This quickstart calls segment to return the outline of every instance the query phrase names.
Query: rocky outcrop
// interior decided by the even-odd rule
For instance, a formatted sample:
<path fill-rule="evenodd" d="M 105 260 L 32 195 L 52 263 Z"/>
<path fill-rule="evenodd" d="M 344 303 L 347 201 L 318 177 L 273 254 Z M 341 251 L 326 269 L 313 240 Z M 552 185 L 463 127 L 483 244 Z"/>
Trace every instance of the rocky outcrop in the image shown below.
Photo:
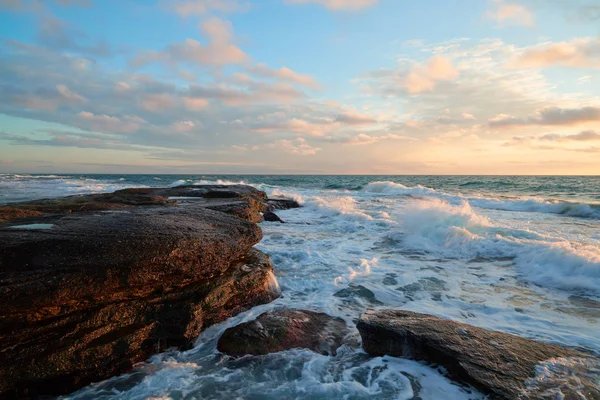
<path fill-rule="evenodd" d="M 0 209 L 0 251 L 0 342 L 0 397 L 34 396 L 40 394 L 60 394 L 128 370 L 133 364 L 169 347 L 187 348 L 203 329 L 258 304 L 269 302 L 280 295 L 269 257 L 252 247 L 261 240 L 262 232 L 256 224 L 267 207 L 265 194 L 249 187 L 213 185 L 150 189 L 130 189 L 108 194 L 77 196 L 9 205 Z"/>
<path fill-rule="evenodd" d="M 306 348 L 325 355 L 335 355 L 337 350 L 342 344 L 343 340 L 349 333 L 348 329 L 344 320 L 340 318 L 335 318 L 326 314 L 305 310 L 298 310 L 282 309 L 276 311 L 268 312 L 261 315 L 255 320 L 227 329 L 218 341 L 217 349 L 224 353 L 235 356 L 241 356 L 249 354 L 260 355 L 298 348 Z"/>
<path fill-rule="evenodd" d="M 296 201 L 291 199 L 281 198 L 269 198 L 267 201 L 268 207 L 270 211 L 279 210 L 284 210 L 296 208 L 300 208 L 300 204 Z"/>
<path fill-rule="evenodd" d="M 357 326 L 362 338 L 364 349 L 370 354 L 376 356 L 388 355 L 421 360 L 443 366 L 452 378 L 471 385 L 486 394 L 492 399 L 552 399 L 556 398 L 575 399 L 600 399 L 600 390 L 597 385 L 598 360 L 585 353 L 504 333 L 492 331 L 428 315 L 405 311 L 382 310 L 368 312 L 362 315 Z M 536 378 L 536 368 L 545 370 L 545 376 Z M 563 397 L 556 397 L 561 392 Z"/>

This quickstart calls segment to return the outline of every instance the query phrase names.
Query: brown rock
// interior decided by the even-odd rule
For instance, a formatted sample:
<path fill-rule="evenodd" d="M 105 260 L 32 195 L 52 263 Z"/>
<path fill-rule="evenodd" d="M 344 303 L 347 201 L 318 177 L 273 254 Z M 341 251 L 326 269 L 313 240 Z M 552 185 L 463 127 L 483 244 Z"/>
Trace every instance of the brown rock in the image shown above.
<path fill-rule="evenodd" d="M 230 355 L 241 356 L 249 354 L 256 355 L 262 355 L 297 348 L 306 348 L 325 355 L 335 355 L 337 350 L 342 344 L 344 338 L 349 332 L 344 320 L 340 318 L 335 318 L 323 313 L 304 310 L 297 310 L 284 309 L 262 314 L 255 320 L 227 329 L 218 341 L 217 350 Z"/>
<path fill-rule="evenodd" d="M 591 375 L 596 374 L 589 368 L 600 368 L 598 360 L 585 353 L 563 347 L 539 342 L 504 333 L 492 331 L 428 315 L 399 310 L 369 311 L 362 315 L 357 326 L 362 338 L 364 349 L 373 356 L 387 355 L 421 360 L 443 366 L 452 378 L 471 385 L 494 399 L 550 399 L 555 397 L 548 390 L 561 389 L 565 399 L 580 399 L 576 393 L 578 389 L 590 399 L 599 399 L 600 391 Z M 567 368 L 566 379 L 559 372 L 555 378 L 544 379 L 540 384 L 535 382 L 535 367 L 549 360 L 563 361 L 567 364 L 577 366 Z M 578 382 L 574 386 L 568 383 Z"/>
<path fill-rule="evenodd" d="M 267 303 L 280 295 L 269 257 L 252 248 L 262 237 L 261 229 L 251 221 L 267 206 L 257 200 L 266 196 L 253 193 L 256 189 L 236 186 L 227 188 L 227 197 L 203 198 L 172 201 L 172 189 L 132 189 L 108 194 L 72 197 L 11 205 L 10 210 L 30 210 L 34 215 L 0 224 L 0 318 L 0 397 L 67 393 L 92 382 L 102 380 L 130 369 L 133 364 L 169 347 L 189 347 L 202 329 L 258 304 Z M 190 187 L 188 193 L 213 193 L 213 188 Z M 28 224 L 46 224 L 49 229 L 13 228 Z M 236 217 L 237 212 L 248 216 L 246 220 Z M 231 197 L 231 193 L 239 190 L 240 196 Z M 184 189 L 176 188 L 178 193 L 186 193 Z"/>

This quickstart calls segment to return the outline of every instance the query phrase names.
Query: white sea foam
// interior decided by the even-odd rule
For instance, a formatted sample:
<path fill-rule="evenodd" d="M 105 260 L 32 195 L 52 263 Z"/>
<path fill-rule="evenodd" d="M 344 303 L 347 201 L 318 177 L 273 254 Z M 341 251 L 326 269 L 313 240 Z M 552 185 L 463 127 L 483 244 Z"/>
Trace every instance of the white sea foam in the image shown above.
<path fill-rule="evenodd" d="M 409 187 L 393 182 L 374 182 L 367 185 L 364 189 L 365 192 L 381 195 L 397 195 L 419 197 L 430 197 L 442 199 L 452 204 L 458 205 L 465 201 L 469 201 L 470 205 L 478 208 L 511 211 L 549 213 L 577 217 L 600 219 L 600 204 L 592 204 L 574 203 L 563 201 L 553 201 L 532 197 L 501 198 L 487 197 L 481 195 L 475 196 L 467 196 L 459 193 L 455 194 L 451 194 L 422 186 Z"/>
<path fill-rule="evenodd" d="M 600 294 L 600 247 L 588 244 L 573 243 L 563 239 L 549 236 L 543 236 L 532 232 L 501 226 L 495 226 L 486 218 L 473 211 L 466 201 L 458 207 L 438 199 L 430 199 L 411 203 L 401 218 L 401 229 L 391 236 L 402 241 L 402 245 L 414 249 L 424 250 L 430 253 L 452 258 L 499 257 L 513 257 L 518 272 L 526 279 L 537 284 L 568 290 L 581 290 Z"/>

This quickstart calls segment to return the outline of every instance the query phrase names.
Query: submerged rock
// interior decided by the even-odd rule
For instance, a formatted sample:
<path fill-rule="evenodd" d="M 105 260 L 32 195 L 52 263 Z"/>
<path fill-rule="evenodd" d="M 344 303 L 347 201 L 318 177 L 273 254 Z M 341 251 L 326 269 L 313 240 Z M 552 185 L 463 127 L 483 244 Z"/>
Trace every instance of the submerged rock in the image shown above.
<path fill-rule="evenodd" d="M 256 305 L 270 302 L 280 295 L 269 257 L 253 248 L 263 235 L 256 223 L 266 208 L 266 194 L 249 187 L 212 185 L 161 189 L 130 189 L 108 194 L 78 196 L 9 205 L 3 208 L 20 211 L 4 212 L 11 220 L 0 224 L 0 323 L 0 397 L 12 397 L 67 393 L 92 382 L 102 380 L 130 369 L 133 364 L 169 347 L 187 348 L 203 329 Z"/>
<path fill-rule="evenodd" d="M 230 355 L 239 356 L 250 354 L 255 355 L 262 355 L 297 348 L 306 348 L 325 355 L 335 355 L 337 349 L 342 345 L 343 339 L 350 333 L 344 320 L 340 318 L 335 318 L 323 313 L 304 310 L 297 310 L 283 309 L 262 314 L 255 320 L 227 329 L 219 339 L 217 349 L 222 352 Z"/>
<path fill-rule="evenodd" d="M 559 346 L 539 342 L 504 333 L 492 331 L 428 315 L 405 311 L 382 310 L 368 312 L 362 315 L 357 326 L 362 338 L 364 349 L 373 356 L 387 355 L 421 360 L 443 366 L 452 378 L 471 385 L 494 399 L 552 399 L 556 398 L 575 399 L 600 399 L 600 390 L 592 377 L 595 373 L 589 368 L 600 368 L 598 360 L 585 353 Z M 559 368 L 555 376 L 551 374 L 538 380 L 540 369 L 547 368 L 548 363 L 555 365 L 569 365 L 568 373 L 563 374 L 564 368 Z M 559 392 L 565 397 L 555 397 Z"/>
<path fill-rule="evenodd" d="M 279 216 L 274 213 L 270 211 L 266 211 L 263 216 L 263 220 L 269 222 L 277 222 L 284 223 L 284 222 Z"/>
<path fill-rule="evenodd" d="M 375 294 L 371 290 L 361 285 L 357 285 L 351 284 L 346 288 L 334 293 L 335 297 L 347 299 L 361 299 L 374 305 L 379 305 L 384 304 L 377 300 Z"/>

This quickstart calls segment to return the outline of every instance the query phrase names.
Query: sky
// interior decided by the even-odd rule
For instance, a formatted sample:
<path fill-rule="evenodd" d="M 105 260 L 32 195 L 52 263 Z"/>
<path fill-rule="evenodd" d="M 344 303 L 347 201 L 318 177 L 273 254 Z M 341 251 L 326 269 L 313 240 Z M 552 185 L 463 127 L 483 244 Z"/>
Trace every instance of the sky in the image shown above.
<path fill-rule="evenodd" d="M 600 0 L 90 0 L 0 0 L 0 173 L 371 174 L 531 174 L 600 175 Z"/>

